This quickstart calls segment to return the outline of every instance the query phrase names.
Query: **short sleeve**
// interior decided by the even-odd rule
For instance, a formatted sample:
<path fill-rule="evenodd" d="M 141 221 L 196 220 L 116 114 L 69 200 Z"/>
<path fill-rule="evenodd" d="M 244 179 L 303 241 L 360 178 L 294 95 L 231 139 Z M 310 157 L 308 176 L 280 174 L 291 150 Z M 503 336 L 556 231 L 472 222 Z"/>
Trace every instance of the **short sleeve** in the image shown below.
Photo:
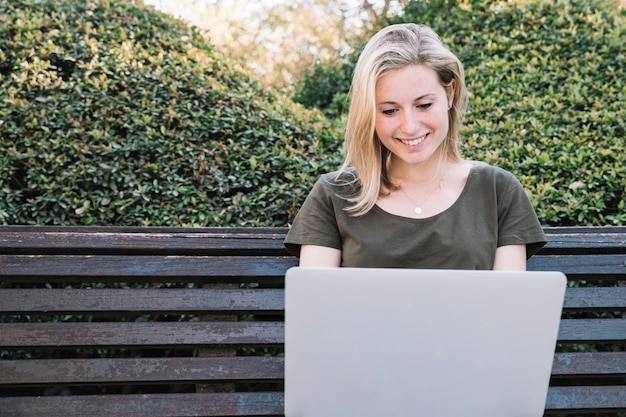
<path fill-rule="evenodd" d="M 536 253 L 545 245 L 547 240 L 545 234 L 532 205 L 526 193 L 517 178 L 508 172 L 502 171 L 504 176 L 502 185 L 503 191 L 498 193 L 498 246 L 525 244 L 527 249 L 527 259 Z"/>
<path fill-rule="evenodd" d="M 299 257 L 300 253 L 300 249 L 303 244 L 308 244 L 340 249 L 342 248 L 342 242 L 336 219 L 336 210 L 341 210 L 336 204 L 334 192 L 331 185 L 332 179 L 328 174 L 321 177 L 316 183 L 296 216 L 292 225 L 289 230 L 284 243 L 289 252 Z"/>

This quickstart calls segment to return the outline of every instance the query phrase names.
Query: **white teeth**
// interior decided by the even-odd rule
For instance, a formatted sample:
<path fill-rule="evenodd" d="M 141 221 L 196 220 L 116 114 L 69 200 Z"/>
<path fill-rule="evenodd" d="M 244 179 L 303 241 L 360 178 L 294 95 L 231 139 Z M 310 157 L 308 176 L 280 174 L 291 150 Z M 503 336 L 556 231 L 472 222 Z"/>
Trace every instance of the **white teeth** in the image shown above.
<path fill-rule="evenodd" d="M 421 143 L 425 140 L 426 136 L 426 135 L 423 136 L 417 139 L 409 140 L 401 140 L 401 142 L 407 145 L 411 146 L 415 146 Z"/>

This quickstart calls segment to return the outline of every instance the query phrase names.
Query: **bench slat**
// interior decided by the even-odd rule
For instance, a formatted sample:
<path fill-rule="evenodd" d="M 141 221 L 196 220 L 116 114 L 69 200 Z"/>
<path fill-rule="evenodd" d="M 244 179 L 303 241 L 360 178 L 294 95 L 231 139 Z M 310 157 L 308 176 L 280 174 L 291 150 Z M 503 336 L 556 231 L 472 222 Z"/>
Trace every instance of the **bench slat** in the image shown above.
<path fill-rule="evenodd" d="M 140 227 L 80 227 L 66 226 L 60 227 L 48 226 L 44 228 L 28 226 L 3 226 L 0 232 L 0 252 L 9 253 L 46 254 L 44 253 L 67 254 L 99 254 L 114 253 L 123 254 L 146 253 L 163 255 L 172 254 L 205 254 L 209 251 L 235 254 L 238 252 L 253 253 L 266 252 L 287 255 L 283 242 L 286 235 L 286 228 L 222 228 L 218 227 L 202 228 Z"/>
<path fill-rule="evenodd" d="M 626 337 L 626 318 L 615 318 L 613 319 L 561 319 L 558 336 L 558 340 L 562 342 L 612 342 L 623 341 Z"/>
<path fill-rule="evenodd" d="M 577 288 L 567 288 L 565 296 L 564 305 L 564 310 L 597 310 L 616 311 L 626 309 L 626 287 L 581 287 Z"/>
<path fill-rule="evenodd" d="M 192 276 L 196 277 L 217 276 L 274 276 L 283 274 L 290 267 L 296 265 L 297 260 L 291 256 L 164 256 L 84 255 L 0 255 L 0 262 L 3 266 L 3 276 L 16 276 L 69 277 L 73 276 L 98 277 L 115 275 L 121 277 L 135 276 L 146 277 L 169 277 Z M 570 276 L 582 275 L 586 276 L 623 275 L 625 271 L 626 254 L 612 254 L 610 255 L 566 255 L 534 256 L 528 262 L 528 270 L 561 271 Z"/>
<path fill-rule="evenodd" d="M 240 379 L 257 380 L 278 380 L 284 378 L 284 358 L 276 357 L 219 357 L 215 358 L 147 358 L 101 359 L 76 359 L 10 360 L 0 361 L 0 384 L 35 384 L 58 383 L 66 384 L 89 383 L 104 383 L 181 381 L 194 382 L 214 380 L 235 380 Z M 626 352 L 597 352 L 593 353 L 557 353 L 553 359 L 552 376 L 589 376 L 626 374 Z"/>
<path fill-rule="evenodd" d="M 611 227 L 579 226 L 577 227 L 550 227 L 544 228 L 548 241 L 546 245 L 540 252 L 545 254 L 564 253 L 576 254 L 589 253 L 623 253 L 626 246 L 625 231 L 626 227 Z"/>
<path fill-rule="evenodd" d="M 112 359 L 75 359 L 12 360 L 0 361 L 0 384 L 19 385 L 55 384 L 112 383 L 153 383 L 240 380 L 252 381 L 257 380 L 281 380 L 284 376 L 284 359 L 277 357 L 196 357 L 192 358 L 134 358 Z"/>
<path fill-rule="evenodd" d="M 626 411 L 626 387 L 622 386 L 594 386 L 590 387 L 582 386 L 570 387 L 549 387 L 546 405 L 546 411 L 555 411 L 566 410 L 569 412 L 576 410 L 590 410 L 613 409 Z"/>
<path fill-rule="evenodd" d="M 290 256 L 137 256 L 112 255 L 0 255 L 0 263 L 3 269 L 2 276 L 25 277 L 39 277 L 44 278 L 57 277 L 69 279 L 76 277 L 95 279 L 114 275 L 119 282 L 128 277 L 156 278 L 195 277 L 249 277 L 284 276 L 286 269 L 296 264 L 295 258 Z"/>
<path fill-rule="evenodd" d="M 201 345 L 260 344 L 284 344 L 284 322 L 151 322 L 147 323 L 131 322 L 109 323 L 68 323 L 0 323 L 0 345 L 7 347 L 77 347 L 100 346 L 165 346 L 178 345 L 182 346 Z M 558 340 L 562 342 L 607 342 L 624 340 L 626 332 L 626 319 L 563 319 L 560 324 Z"/>
<path fill-rule="evenodd" d="M 284 251 L 283 241 L 288 228 L 257 227 L 252 228 L 207 227 L 203 228 L 149 227 L 124 227 L 108 226 L 104 227 L 62 226 L 40 226 L 4 225 L 0 231 L 0 250 L 9 250 L 13 253 L 23 252 L 33 254 L 40 250 L 48 253 L 52 250 L 56 253 L 68 252 L 73 253 L 103 253 L 107 251 L 145 252 L 156 253 L 173 253 L 182 252 L 189 255 L 191 251 L 222 250 L 235 251 L 241 249 L 247 251 L 271 250 Z M 624 238 L 624 227 L 586 227 L 548 227 L 544 228 L 548 241 L 547 245 L 541 250 L 541 254 L 568 253 L 623 253 L 626 242 Z"/>
<path fill-rule="evenodd" d="M 0 345 L 7 347 L 67 347 L 108 346 L 147 346 L 231 344 L 277 344 L 284 343 L 284 322 L 278 322 L 153 322 L 145 323 L 131 322 L 109 323 L 71 323 L 0 323 Z M 562 319 L 557 340 L 563 342 L 622 341 L 626 332 L 626 319 Z"/>
<path fill-rule="evenodd" d="M 52 323 L 0 323 L 0 346 L 9 348 L 38 347 L 74 348 L 83 347 L 147 347 L 225 345 L 265 345 L 280 344 L 284 342 L 284 322 L 263 322 L 244 321 L 240 322 L 134 322 L 96 323 L 74 322 Z"/>
<path fill-rule="evenodd" d="M 165 314 L 183 313 L 216 312 L 284 312 L 284 289 L 172 289 L 168 288 L 156 289 L 39 289 L 0 289 L 0 297 L 3 301 L 2 310 L 12 314 L 21 313 L 40 313 L 59 314 L 69 312 L 80 314 L 98 312 L 123 312 L 144 313 L 157 312 Z"/>
<path fill-rule="evenodd" d="M 615 276 L 624 275 L 626 272 L 625 264 L 626 260 L 626 254 L 605 254 L 583 255 L 536 255 L 530 258 L 527 262 L 527 266 L 528 270 L 541 271 L 560 271 L 566 274 L 570 278 L 578 276 L 592 277 L 597 280 L 602 278 L 603 275 Z"/>
<path fill-rule="evenodd" d="M 126 417 L 145 415 L 153 417 L 230 416 L 234 415 L 283 416 L 284 393 L 219 393 L 217 394 L 164 394 L 52 397 L 14 397 L 0 398 L 0 417 L 6 417 L 18 415 L 25 417 L 87 417 L 91 416 Z M 626 387 L 609 386 L 605 387 L 549 387 L 545 411 L 549 414 L 563 410 L 592 410 L 603 409 L 626 410 Z"/>
<path fill-rule="evenodd" d="M 609 376 L 623 374 L 626 376 L 626 352 L 591 352 L 577 353 L 559 353 L 555 354 L 551 374 L 554 376 L 591 376 L 604 375 Z"/>
<path fill-rule="evenodd" d="M 9 313 L 42 313 L 59 314 L 67 312 L 79 313 L 100 312 L 160 312 L 164 313 L 203 312 L 211 311 L 220 312 L 242 312 L 246 311 L 269 312 L 282 312 L 284 308 L 284 289 L 117 289 L 39 289 L 0 289 L 0 297 L 3 301 L 3 311 Z M 626 287 L 590 287 L 586 288 L 567 288 L 564 305 L 565 310 L 601 310 L 614 311 L 626 309 Z"/>
<path fill-rule="evenodd" d="M 0 417 L 102 417 L 135 417 L 139 416 L 162 417 L 184 417 L 207 416 L 213 417 L 242 415 L 249 416 L 283 416 L 283 393 L 273 392 L 261 393 L 229 393 L 118 395 L 14 397 L 0 398 Z"/>

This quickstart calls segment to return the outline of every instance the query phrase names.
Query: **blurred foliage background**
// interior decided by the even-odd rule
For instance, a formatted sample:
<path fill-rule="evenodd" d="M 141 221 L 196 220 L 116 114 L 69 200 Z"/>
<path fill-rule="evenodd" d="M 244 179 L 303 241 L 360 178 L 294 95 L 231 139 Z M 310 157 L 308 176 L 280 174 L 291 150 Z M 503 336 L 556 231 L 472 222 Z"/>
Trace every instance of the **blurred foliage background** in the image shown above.
<path fill-rule="evenodd" d="M 346 27 L 346 9 L 337 15 L 337 30 L 346 32 L 342 43 L 323 48 L 308 44 L 301 52 L 306 65 L 290 70 L 272 70 L 262 73 L 244 57 L 254 48 L 227 41 L 228 47 L 212 42 L 210 32 L 147 6 L 138 0 L 0 0 L 0 224 L 227 226 L 287 226 L 318 175 L 340 165 L 343 124 L 351 72 L 362 43 L 379 27 L 402 20 L 430 24 L 464 63 L 472 98 L 464 132 L 465 157 L 485 161 L 512 171 L 526 188 L 544 225 L 622 225 L 626 223 L 625 197 L 626 51 L 626 13 L 617 0 L 530 0 L 524 1 L 448 0 L 383 2 L 379 9 L 363 10 L 370 19 Z M 278 82 L 261 75 L 270 73 L 289 74 Z"/>

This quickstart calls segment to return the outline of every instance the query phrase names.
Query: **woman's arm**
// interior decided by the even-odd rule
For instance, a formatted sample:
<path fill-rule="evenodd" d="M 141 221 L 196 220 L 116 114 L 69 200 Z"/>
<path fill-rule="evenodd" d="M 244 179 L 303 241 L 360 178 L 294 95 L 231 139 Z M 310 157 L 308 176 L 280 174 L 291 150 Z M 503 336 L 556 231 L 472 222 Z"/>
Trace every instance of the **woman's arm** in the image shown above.
<path fill-rule="evenodd" d="M 526 245 L 508 245 L 506 246 L 497 247 L 494 261 L 493 270 L 515 270 L 526 271 Z"/>
<path fill-rule="evenodd" d="M 310 245 L 301 245 L 299 266 L 304 267 L 339 267 L 341 262 L 341 250 L 322 246 Z"/>

